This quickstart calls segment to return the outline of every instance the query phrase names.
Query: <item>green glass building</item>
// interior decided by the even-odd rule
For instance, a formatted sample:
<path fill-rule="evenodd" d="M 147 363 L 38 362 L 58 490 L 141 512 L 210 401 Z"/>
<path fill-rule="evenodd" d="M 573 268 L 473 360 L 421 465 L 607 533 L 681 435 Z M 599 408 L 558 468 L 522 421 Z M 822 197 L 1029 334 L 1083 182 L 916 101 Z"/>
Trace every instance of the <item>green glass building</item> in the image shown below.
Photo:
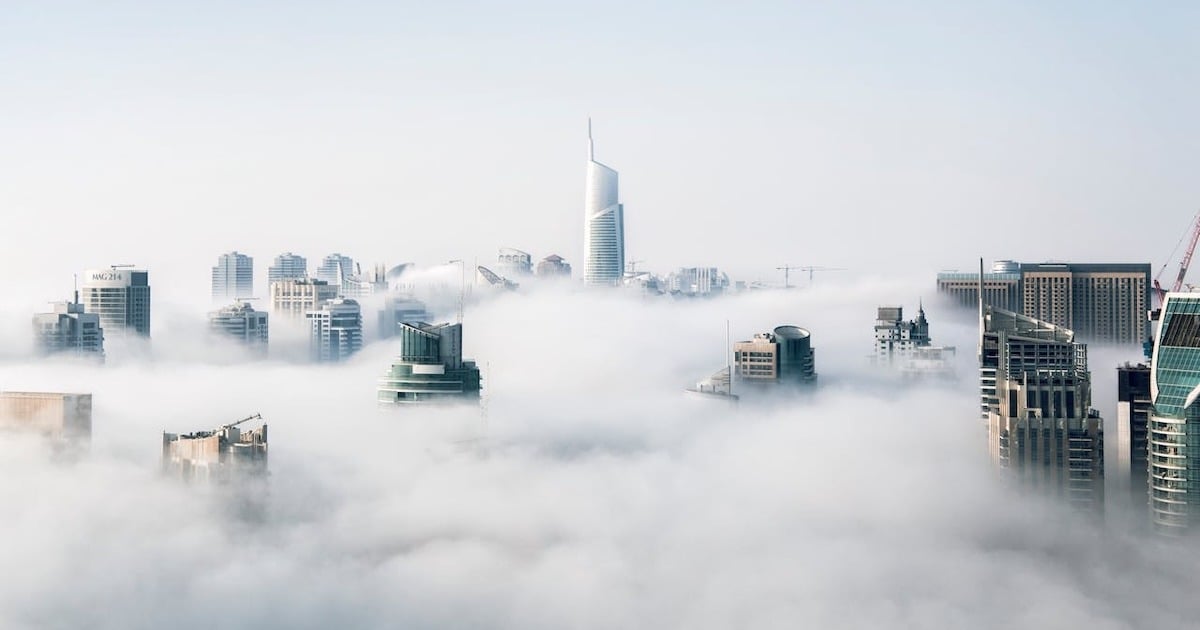
<path fill-rule="evenodd" d="M 381 404 L 411 404 L 479 401 L 481 386 L 480 372 L 475 362 L 462 360 L 462 324 L 448 324 L 434 325 L 419 322 L 399 324 L 400 354 L 392 363 L 387 372 L 380 380 L 376 397 Z"/>
<path fill-rule="evenodd" d="M 1162 308 L 1152 361 L 1151 392 L 1153 407 L 1149 423 L 1149 481 L 1151 517 L 1156 531 L 1169 535 L 1182 534 L 1200 524 L 1200 364 L 1200 294 L 1168 293 Z"/>

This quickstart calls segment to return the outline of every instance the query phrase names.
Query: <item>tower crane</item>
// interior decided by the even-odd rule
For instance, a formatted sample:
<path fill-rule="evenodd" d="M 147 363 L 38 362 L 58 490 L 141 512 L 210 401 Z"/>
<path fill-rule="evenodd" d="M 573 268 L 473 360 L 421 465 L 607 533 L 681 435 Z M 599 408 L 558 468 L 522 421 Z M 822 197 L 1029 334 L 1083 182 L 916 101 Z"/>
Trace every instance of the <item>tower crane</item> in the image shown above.
<path fill-rule="evenodd" d="M 1198 211 L 1192 222 L 1193 226 L 1189 243 L 1181 260 L 1179 271 L 1170 291 L 1175 293 L 1181 289 L 1193 255 L 1200 237 L 1200 211 Z M 1154 290 L 1160 306 L 1163 302 L 1168 291 L 1161 286 L 1160 279 L 1169 263 L 1164 263 L 1163 267 L 1155 277 L 1153 282 Z M 1182 236 L 1179 243 L 1182 243 Z M 1178 249 L 1178 243 L 1175 248 Z"/>
<path fill-rule="evenodd" d="M 778 267 L 775 269 L 784 271 L 785 279 L 785 289 L 790 289 L 790 270 L 800 270 L 805 268 L 803 267 L 786 265 Z"/>

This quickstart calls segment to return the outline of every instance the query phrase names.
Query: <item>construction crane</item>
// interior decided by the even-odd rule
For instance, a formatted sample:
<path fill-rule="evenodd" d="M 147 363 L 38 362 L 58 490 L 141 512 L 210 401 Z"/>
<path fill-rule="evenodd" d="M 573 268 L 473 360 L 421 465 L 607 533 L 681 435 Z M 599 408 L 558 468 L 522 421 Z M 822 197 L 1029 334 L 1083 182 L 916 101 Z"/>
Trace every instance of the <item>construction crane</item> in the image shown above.
<path fill-rule="evenodd" d="M 804 267 L 785 265 L 784 266 L 778 267 L 775 269 L 784 271 L 785 281 L 784 289 L 790 289 L 790 270 L 799 270 L 804 269 Z"/>
<path fill-rule="evenodd" d="M 1184 253 L 1176 279 L 1170 291 L 1177 292 L 1181 289 L 1193 255 L 1200 237 L 1200 211 L 1198 211 L 1192 222 L 1193 226 L 1189 243 Z M 1154 290 L 1157 297 L 1159 306 L 1161 306 L 1168 291 L 1161 286 L 1160 279 L 1170 262 L 1163 265 L 1153 282 Z M 1177 250 L 1184 237 L 1181 237 L 1175 248 Z"/>
<path fill-rule="evenodd" d="M 818 271 L 843 271 L 846 269 L 842 268 L 815 266 L 796 266 L 784 265 L 775 269 L 784 271 L 785 279 L 785 289 L 791 288 L 789 276 L 791 270 L 808 271 L 809 286 L 813 286 L 814 274 Z"/>
<path fill-rule="evenodd" d="M 252 415 L 234 422 L 227 424 L 221 426 L 219 430 L 222 430 L 236 426 L 254 419 L 261 419 L 261 415 L 258 413 Z"/>

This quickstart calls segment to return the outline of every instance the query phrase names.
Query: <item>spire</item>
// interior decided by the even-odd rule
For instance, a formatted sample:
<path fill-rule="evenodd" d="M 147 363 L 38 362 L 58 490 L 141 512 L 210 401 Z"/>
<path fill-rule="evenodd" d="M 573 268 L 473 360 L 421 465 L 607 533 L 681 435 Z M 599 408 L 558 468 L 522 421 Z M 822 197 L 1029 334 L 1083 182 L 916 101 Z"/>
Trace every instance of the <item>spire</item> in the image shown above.
<path fill-rule="evenodd" d="M 588 117 L 588 154 L 589 160 L 594 161 L 594 144 L 592 136 L 592 122 L 590 117 Z"/>

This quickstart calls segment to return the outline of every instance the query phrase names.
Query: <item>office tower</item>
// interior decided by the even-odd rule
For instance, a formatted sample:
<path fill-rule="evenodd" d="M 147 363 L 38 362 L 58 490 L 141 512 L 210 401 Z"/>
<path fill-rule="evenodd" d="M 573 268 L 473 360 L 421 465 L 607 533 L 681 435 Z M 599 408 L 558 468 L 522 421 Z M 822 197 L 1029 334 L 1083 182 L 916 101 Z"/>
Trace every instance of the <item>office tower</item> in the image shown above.
<path fill-rule="evenodd" d="M 381 338 L 390 338 L 398 335 L 401 323 L 415 324 L 431 319 L 424 303 L 408 295 L 395 295 L 387 298 L 383 308 L 379 313 L 379 334 Z"/>
<path fill-rule="evenodd" d="M 255 310 L 248 302 L 239 301 L 208 314 L 210 330 L 220 335 L 233 339 L 259 353 L 265 354 L 267 350 L 269 335 L 268 313 Z"/>
<path fill-rule="evenodd" d="M 267 469 L 268 446 L 267 424 L 262 424 L 258 429 L 244 430 L 238 426 L 253 419 L 261 419 L 261 415 L 255 415 L 214 429 L 184 434 L 163 433 L 162 450 L 163 473 L 189 482 L 212 483 L 225 483 L 264 476 Z"/>
<path fill-rule="evenodd" d="M 362 348 L 362 320 L 360 306 L 355 300 L 346 298 L 336 298 L 305 314 L 311 326 L 310 343 L 311 356 L 314 361 L 325 362 L 335 362 L 345 360 Z"/>
<path fill-rule="evenodd" d="M 1200 522 L 1200 452 L 1200 399 L 1196 396 L 1200 388 L 1200 294 L 1166 293 L 1161 311 L 1151 364 L 1151 391 L 1153 398 L 1149 427 L 1149 481 L 1151 520 L 1156 531 L 1169 536 L 1195 532 Z"/>
<path fill-rule="evenodd" d="M 1146 337 L 1145 315 L 1151 306 L 1150 264 L 1043 264 L 1021 264 L 1023 311 L 1025 315 L 1070 328 L 1083 338 L 1092 341 L 1125 344 L 1142 343 Z"/>
<path fill-rule="evenodd" d="M 344 280 L 354 275 L 354 266 L 353 261 L 350 257 L 341 255 L 340 253 L 334 253 L 325 257 L 316 272 L 316 278 L 324 281 L 333 286 L 340 288 Z"/>
<path fill-rule="evenodd" d="M 815 383 L 817 376 L 815 369 L 815 351 L 811 345 L 811 335 L 809 331 L 795 326 L 778 326 L 773 332 L 755 334 L 752 340 L 734 343 L 734 357 L 735 375 L 745 384 L 780 384 L 799 385 Z"/>
<path fill-rule="evenodd" d="M 1087 345 L 1074 341 L 1074 331 L 1005 310 L 980 304 L 980 359 L 982 412 L 988 423 L 989 450 L 993 463 L 1017 481 L 1081 508 L 1104 509 L 1104 452 L 1102 419 L 1091 406 L 1090 372 L 1087 367 Z"/>
<path fill-rule="evenodd" d="M 307 277 L 307 260 L 302 256 L 297 255 L 290 252 L 286 252 L 274 258 L 274 264 L 268 268 L 268 282 L 273 283 L 277 281 L 293 279 L 302 279 Z"/>
<path fill-rule="evenodd" d="M 148 337 L 150 333 L 151 295 L 147 271 L 130 269 L 123 265 L 114 265 L 107 269 L 93 269 L 85 272 L 82 295 L 85 312 L 98 314 L 101 326 L 107 336 L 138 335 Z"/>
<path fill-rule="evenodd" d="M 212 267 L 212 300 L 217 301 L 226 301 L 253 297 L 253 258 L 235 251 L 219 256 L 216 266 Z"/>
<path fill-rule="evenodd" d="M 36 351 L 44 355 L 63 353 L 95 358 L 102 361 L 104 357 L 103 343 L 104 337 L 99 315 L 85 312 L 77 293 L 74 302 L 60 302 L 51 304 L 51 312 L 35 314 L 33 318 L 33 325 Z"/>
<path fill-rule="evenodd" d="M 496 271 L 501 275 L 510 278 L 519 278 L 533 274 L 531 254 L 512 248 L 502 247 L 499 251 Z"/>
<path fill-rule="evenodd" d="M 0 392 L 0 427 L 7 429 L 36 432 L 56 443 L 78 445 L 90 442 L 92 425 L 92 394 L 36 392 L 7 392 Z"/>
<path fill-rule="evenodd" d="M 932 346 L 928 323 L 923 306 L 919 306 L 917 319 L 907 321 L 903 320 L 903 306 L 882 306 L 877 309 L 877 318 L 875 326 L 875 352 L 872 360 L 878 365 L 894 368 L 906 377 L 949 376 L 953 373 L 952 361 L 956 353 L 955 347 Z"/>
<path fill-rule="evenodd" d="M 289 319 L 299 319 L 304 317 L 307 312 L 318 309 L 328 301 L 336 298 L 339 293 L 338 288 L 322 280 L 303 278 L 275 281 L 270 286 L 272 311 Z"/>
<path fill-rule="evenodd" d="M 1148 498 L 1148 461 L 1149 443 L 1148 424 L 1153 411 L 1151 392 L 1151 367 L 1146 364 L 1131 365 L 1127 363 L 1117 368 L 1118 382 L 1117 415 L 1117 479 L 1122 489 L 1128 491 L 1133 505 L 1144 511 Z"/>
<path fill-rule="evenodd" d="M 721 293 L 728 290 L 730 284 L 728 276 L 716 268 L 710 267 L 699 267 L 695 268 L 680 268 L 668 276 L 665 283 L 667 291 L 674 295 L 694 297 L 703 297 Z"/>
<path fill-rule="evenodd" d="M 543 278 L 570 278 L 572 270 L 571 265 L 565 261 L 562 257 L 555 254 L 551 254 L 540 261 L 536 268 L 536 276 Z"/>
<path fill-rule="evenodd" d="M 589 119 L 588 138 L 589 153 L 586 180 L 585 217 L 585 249 L 584 280 L 587 285 L 617 285 L 623 276 L 625 263 L 624 244 L 623 207 L 618 198 L 618 172 L 595 160 L 590 120 Z"/>
<path fill-rule="evenodd" d="M 1019 264 L 1008 261 L 998 261 L 993 264 L 991 273 L 983 274 L 983 290 L 984 304 L 1014 312 L 1022 312 L 1022 297 L 1020 289 L 1021 277 L 1019 271 Z M 937 291 L 961 306 L 974 308 L 978 305 L 980 275 L 975 273 L 943 272 L 937 275 Z"/>
<path fill-rule="evenodd" d="M 462 360 L 462 324 L 431 325 L 424 323 L 401 323 L 400 328 L 400 355 L 394 359 L 388 371 L 379 382 L 377 396 L 379 403 L 396 404 L 410 404 L 448 402 L 477 402 L 480 397 L 481 383 L 480 372 L 474 361 Z"/>

